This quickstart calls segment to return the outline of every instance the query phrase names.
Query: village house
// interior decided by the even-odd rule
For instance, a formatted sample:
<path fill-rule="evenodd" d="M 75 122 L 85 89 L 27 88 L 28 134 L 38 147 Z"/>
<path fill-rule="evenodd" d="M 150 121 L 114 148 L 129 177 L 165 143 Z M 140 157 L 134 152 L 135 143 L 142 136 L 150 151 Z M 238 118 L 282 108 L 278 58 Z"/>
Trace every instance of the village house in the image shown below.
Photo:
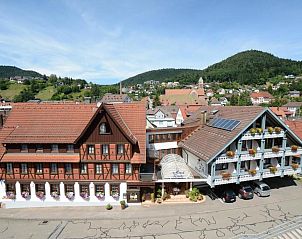
<path fill-rule="evenodd" d="M 274 98 L 269 92 L 263 91 L 259 91 L 261 92 L 253 92 L 250 94 L 251 100 L 253 105 L 266 104 L 270 104 L 271 102 Z"/>
<path fill-rule="evenodd" d="M 30 206 L 86 205 L 98 205 L 108 203 L 114 203 L 123 200 L 130 202 L 136 202 L 140 201 L 139 171 L 140 165 L 146 163 L 146 130 L 145 107 L 143 103 L 102 104 L 98 107 L 94 104 L 83 104 L 25 103 L 14 106 L 0 132 L 1 147 L 0 152 L 0 172 L 1 176 L 0 189 L 0 198 L 4 200 L 8 208 L 15 202 Z M 13 202 L 10 198 L 15 198 Z"/>

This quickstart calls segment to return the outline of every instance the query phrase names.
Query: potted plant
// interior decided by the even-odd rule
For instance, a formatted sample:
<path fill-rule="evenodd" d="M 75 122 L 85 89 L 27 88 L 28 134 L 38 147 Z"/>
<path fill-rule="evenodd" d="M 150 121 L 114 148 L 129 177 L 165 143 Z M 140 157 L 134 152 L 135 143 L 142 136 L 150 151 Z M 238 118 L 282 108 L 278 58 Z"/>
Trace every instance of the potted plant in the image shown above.
<path fill-rule="evenodd" d="M 231 173 L 227 172 L 222 172 L 221 174 L 223 179 L 225 180 L 229 180 L 231 176 Z"/>
<path fill-rule="evenodd" d="M 293 170 L 297 170 L 299 168 L 299 164 L 295 163 L 291 163 L 293 164 L 291 165 Z"/>
<path fill-rule="evenodd" d="M 255 156 L 256 152 L 256 149 L 249 149 L 249 154 L 253 156 Z"/>
<path fill-rule="evenodd" d="M 45 193 L 42 191 L 38 191 L 37 190 L 36 195 L 39 199 L 43 200 L 45 196 Z"/>
<path fill-rule="evenodd" d="M 116 200 L 120 199 L 119 198 L 119 193 L 117 192 L 112 192 L 112 197 Z"/>
<path fill-rule="evenodd" d="M 199 194 L 197 198 L 199 201 L 203 200 L 203 195 L 201 194 Z"/>
<path fill-rule="evenodd" d="M 275 146 L 272 147 L 272 152 L 277 153 L 280 151 L 279 147 Z"/>
<path fill-rule="evenodd" d="M 125 200 L 121 200 L 123 201 L 120 201 L 121 208 L 123 211 L 126 207 L 126 203 Z"/>
<path fill-rule="evenodd" d="M 256 130 L 258 134 L 262 134 L 263 132 L 262 128 L 257 128 Z"/>
<path fill-rule="evenodd" d="M 143 203 L 146 199 L 146 196 L 144 192 L 142 195 L 142 201 Z"/>
<path fill-rule="evenodd" d="M 235 155 L 234 151 L 227 151 L 226 154 L 228 157 L 233 158 Z"/>
<path fill-rule="evenodd" d="M 298 150 L 298 146 L 296 145 L 292 145 L 291 148 L 292 151 L 295 152 Z"/>
<path fill-rule="evenodd" d="M 270 166 L 272 167 L 269 167 L 271 173 L 275 174 L 277 172 L 277 168 L 274 166 Z"/>
<path fill-rule="evenodd" d="M 111 204 L 107 204 L 105 208 L 108 210 L 111 210 L 113 208 Z"/>
<path fill-rule="evenodd" d="M 22 195 L 23 198 L 27 199 L 31 196 L 30 195 L 28 191 L 22 191 L 21 195 Z"/>
<path fill-rule="evenodd" d="M 151 198 L 151 202 L 154 203 L 155 201 L 155 195 L 156 194 L 152 193 L 150 195 Z"/>
<path fill-rule="evenodd" d="M 277 132 L 277 134 L 281 133 L 281 128 L 279 127 L 275 127 L 274 130 L 276 134 Z"/>
<path fill-rule="evenodd" d="M 270 134 L 272 134 L 274 132 L 274 128 L 272 127 L 268 127 L 267 129 Z"/>
<path fill-rule="evenodd" d="M 256 134 L 257 130 L 254 128 L 252 128 L 249 130 L 250 134 L 254 136 Z"/>
<path fill-rule="evenodd" d="M 257 172 L 256 169 L 250 169 L 248 172 L 252 175 L 250 176 L 255 176 Z"/>
<path fill-rule="evenodd" d="M 161 198 L 157 198 L 157 203 L 161 204 L 162 203 L 162 199 Z"/>
<path fill-rule="evenodd" d="M 58 200 L 60 196 L 58 192 L 57 191 L 53 191 L 51 194 L 51 195 L 54 199 Z"/>

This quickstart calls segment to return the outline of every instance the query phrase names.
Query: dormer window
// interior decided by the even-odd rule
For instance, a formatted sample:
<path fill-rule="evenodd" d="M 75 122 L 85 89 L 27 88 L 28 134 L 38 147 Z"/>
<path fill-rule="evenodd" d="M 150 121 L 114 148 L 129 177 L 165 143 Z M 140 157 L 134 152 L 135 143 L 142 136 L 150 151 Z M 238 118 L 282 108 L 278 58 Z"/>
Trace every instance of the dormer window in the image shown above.
<path fill-rule="evenodd" d="M 74 146 L 72 144 L 68 144 L 67 147 L 67 151 L 69 152 L 73 152 L 74 150 Z"/>
<path fill-rule="evenodd" d="M 110 132 L 109 129 L 109 125 L 108 127 L 107 123 L 104 122 L 100 124 L 99 129 L 99 133 L 102 134 L 108 134 Z"/>
<path fill-rule="evenodd" d="M 23 152 L 27 152 L 28 150 L 27 144 L 21 144 L 21 151 Z"/>
<path fill-rule="evenodd" d="M 41 144 L 37 144 L 36 147 L 36 151 L 40 151 L 39 152 L 43 151 L 43 146 Z"/>

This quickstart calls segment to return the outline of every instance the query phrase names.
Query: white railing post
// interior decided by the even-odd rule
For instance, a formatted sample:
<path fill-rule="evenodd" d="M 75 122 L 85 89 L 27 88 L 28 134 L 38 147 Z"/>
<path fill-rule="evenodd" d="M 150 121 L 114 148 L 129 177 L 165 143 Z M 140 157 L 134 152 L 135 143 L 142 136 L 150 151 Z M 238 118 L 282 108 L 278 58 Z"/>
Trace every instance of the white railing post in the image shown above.
<path fill-rule="evenodd" d="M 60 201 L 68 201 L 68 200 L 65 194 L 65 187 L 63 182 L 60 182 L 59 188 L 60 186 L 60 193 L 59 191 L 60 195 Z"/>
<path fill-rule="evenodd" d="M 35 183 L 32 181 L 30 184 L 30 195 L 31 193 L 30 197 L 30 201 L 40 201 L 40 199 L 36 196 L 36 192 Z"/>
<path fill-rule="evenodd" d="M 95 195 L 95 184 L 92 182 L 90 182 L 89 187 L 89 201 L 91 201 L 95 202 L 99 201 Z"/>
<path fill-rule="evenodd" d="M 110 201 L 110 187 L 109 183 L 105 183 L 105 187 L 104 185 L 105 191 L 105 201 Z"/>
<path fill-rule="evenodd" d="M 75 182 L 74 185 L 74 201 L 83 201 L 81 200 L 82 198 L 80 195 L 80 187 L 78 182 Z"/>
<path fill-rule="evenodd" d="M 25 198 L 22 197 L 21 190 L 21 186 L 18 180 L 15 185 L 16 195 L 16 201 L 25 201 Z"/>
<path fill-rule="evenodd" d="M 48 201 L 54 201 L 51 199 L 53 199 L 50 193 L 50 186 L 49 182 L 45 182 L 45 200 Z"/>

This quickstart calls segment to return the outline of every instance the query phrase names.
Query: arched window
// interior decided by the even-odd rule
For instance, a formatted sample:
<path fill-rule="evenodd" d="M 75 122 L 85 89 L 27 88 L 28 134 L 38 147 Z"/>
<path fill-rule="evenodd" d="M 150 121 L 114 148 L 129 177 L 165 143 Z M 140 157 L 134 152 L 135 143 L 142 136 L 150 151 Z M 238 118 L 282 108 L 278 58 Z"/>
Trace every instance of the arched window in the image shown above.
<path fill-rule="evenodd" d="M 100 134 L 104 134 L 108 133 L 108 131 L 106 123 L 101 123 L 99 128 Z"/>

